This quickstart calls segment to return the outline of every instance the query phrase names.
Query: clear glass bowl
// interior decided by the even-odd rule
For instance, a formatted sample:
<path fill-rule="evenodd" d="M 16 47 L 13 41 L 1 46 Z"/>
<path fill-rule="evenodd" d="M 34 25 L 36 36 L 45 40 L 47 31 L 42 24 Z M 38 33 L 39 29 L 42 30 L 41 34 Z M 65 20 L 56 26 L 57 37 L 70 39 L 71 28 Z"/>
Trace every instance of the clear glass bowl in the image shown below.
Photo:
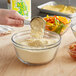
<path fill-rule="evenodd" d="M 57 32 L 60 30 L 60 29 L 56 31 L 55 30 L 52 32 L 55 32 L 59 34 L 62 35 L 67 32 L 67 31 L 69 28 L 71 24 L 71 20 L 70 18 L 66 17 L 69 22 L 70 20 L 70 23 L 66 24 L 65 25 L 64 23 L 65 27 L 64 26 L 60 33 Z M 49 30 L 48 27 L 45 27 L 46 30 L 51 31 L 53 29 Z M 63 17 L 65 16 L 60 16 Z M 49 26 L 51 27 L 50 24 Z M 45 16 L 44 18 L 46 18 Z M 53 17 L 53 16 L 52 15 L 52 17 Z M 58 26 L 57 27 L 58 29 Z"/>
<path fill-rule="evenodd" d="M 44 64 L 49 62 L 53 60 L 55 57 L 56 56 L 58 47 L 61 41 L 61 36 L 58 34 L 54 32 L 45 31 L 44 36 L 46 38 L 51 38 L 49 39 L 53 38 L 51 39 L 57 39 L 57 40 L 54 44 L 46 45 L 46 46 L 42 48 L 37 48 L 39 47 L 35 48 L 37 47 L 34 48 L 23 45 L 19 43 L 19 42 L 23 41 L 27 39 L 30 39 L 31 37 L 31 31 L 29 30 L 25 31 L 23 31 L 15 34 L 11 37 L 13 38 L 11 38 L 15 48 L 16 54 L 19 60 L 26 64 L 31 64 L 35 65 Z"/>
<path fill-rule="evenodd" d="M 71 28 L 75 37 L 76 37 L 76 24 L 72 24 Z"/>

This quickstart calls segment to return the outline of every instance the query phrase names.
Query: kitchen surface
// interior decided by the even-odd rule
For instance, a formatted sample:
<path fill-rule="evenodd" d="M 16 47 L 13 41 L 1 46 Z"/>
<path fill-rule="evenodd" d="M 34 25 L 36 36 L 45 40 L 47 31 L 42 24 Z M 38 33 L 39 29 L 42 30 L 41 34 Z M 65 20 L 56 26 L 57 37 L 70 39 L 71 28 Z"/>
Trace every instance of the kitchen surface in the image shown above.
<path fill-rule="evenodd" d="M 33 18 L 30 24 L 31 25 L 26 25 L 26 23 L 24 27 L 8 27 L 9 29 L 7 30 L 11 29 L 11 33 L 10 33 L 6 35 L 0 36 L 0 76 L 76 76 L 76 42 L 76 18 L 74 14 L 73 17 L 68 17 L 58 16 L 48 13 L 42 12 L 36 7 L 42 4 L 51 1 L 49 0 L 32 0 L 32 14 L 31 12 Z M 6 8 L 6 10 L 8 6 L 6 2 L 8 1 L 4 0 L 0 0 L 0 8 Z M 57 1 L 63 4 L 68 5 L 68 0 L 55 0 L 53 1 Z M 75 6 L 76 0 L 70 0 L 71 5 Z M 50 41 L 50 37 L 52 39 L 56 39 L 56 41 Z M 33 42 L 34 38 L 38 39 L 37 40 L 37 44 L 34 40 Z M 33 40 L 29 38 L 32 38 L 30 37 L 28 37 L 31 35 L 32 36 Z M 40 17 L 35 17 L 36 16 L 42 16 Z M 29 35 L 28 35 L 29 33 L 33 33 Z M 27 40 L 27 43 L 26 40 L 24 38 L 28 39 Z M 43 39 L 44 38 L 48 38 L 46 39 L 44 39 L 44 42 Z M 31 32 L 27 31 L 30 30 L 31 30 Z M 40 22 L 37 21 L 41 20 L 40 21 Z M 5 30 L 7 28 L 6 26 Z M 59 29 L 56 28 L 60 27 L 59 28 Z M 23 41 L 20 40 L 24 39 L 23 40 Z M 1 24 L 0 26 L 1 28 Z M 44 32 L 45 30 L 45 34 Z M 43 36 L 43 38 L 41 37 Z M 39 36 L 39 40 L 38 38 Z M 17 42 L 16 40 L 17 38 Z M 55 50 L 56 48 L 56 52 Z M 28 36 L 25 36 L 26 35 Z M 28 45 L 30 46 L 27 46 Z M 47 47 L 44 47 L 45 46 Z M 42 51 L 39 51 L 40 50 Z"/>

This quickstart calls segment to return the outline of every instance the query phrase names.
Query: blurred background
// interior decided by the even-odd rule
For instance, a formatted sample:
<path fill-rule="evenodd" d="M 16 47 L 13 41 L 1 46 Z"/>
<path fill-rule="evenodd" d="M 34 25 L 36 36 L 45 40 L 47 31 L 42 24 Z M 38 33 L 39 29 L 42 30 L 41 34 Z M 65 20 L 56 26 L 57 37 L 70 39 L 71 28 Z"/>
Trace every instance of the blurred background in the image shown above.
<path fill-rule="evenodd" d="M 37 6 L 47 2 L 50 1 L 55 1 L 59 3 L 66 4 L 70 3 L 69 2 L 69 0 L 31 0 L 32 8 L 32 17 L 37 16 L 45 16 L 47 14 L 43 13 L 40 13 L 38 9 L 37 10 Z M 8 2 L 11 0 L 0 0 L 0 8 L 3 8 L 7 9 L 8 7 Z M 70 0 L 71 5 L 76 6 L 76 0 Z"/>

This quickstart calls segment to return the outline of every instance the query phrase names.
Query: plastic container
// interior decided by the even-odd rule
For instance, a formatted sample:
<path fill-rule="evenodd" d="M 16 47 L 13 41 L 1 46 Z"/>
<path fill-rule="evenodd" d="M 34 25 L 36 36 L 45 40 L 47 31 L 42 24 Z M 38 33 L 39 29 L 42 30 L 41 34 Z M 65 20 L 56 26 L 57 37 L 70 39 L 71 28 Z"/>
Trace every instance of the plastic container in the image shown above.
<path fill-rule="evenodd" d="M 19 42 L 23 41 L 27 39 L 30 39 L 31 37 L 30 33 L 31 33 L 29 30 L 27 31 L 25 31 L 17 33 L 12 36 L 12 41 L 14 45 L 16 53 L 17 56 L 20 61 L 26 64 L 33 64 L 34 65 L 45 64 L 53 60 L 55 57 L 57 53 L 58 48 L 61 41 L 61 39 L 60 35 L 54 32 L 45 31 L 44 38 L 57 39 L 55 43 L 53 44 L 50 43 L 50 45 L 46 45 L 45 47 L 40 48 L 36 47 L 34 48 L 23 45 L 19 43 Z"/>

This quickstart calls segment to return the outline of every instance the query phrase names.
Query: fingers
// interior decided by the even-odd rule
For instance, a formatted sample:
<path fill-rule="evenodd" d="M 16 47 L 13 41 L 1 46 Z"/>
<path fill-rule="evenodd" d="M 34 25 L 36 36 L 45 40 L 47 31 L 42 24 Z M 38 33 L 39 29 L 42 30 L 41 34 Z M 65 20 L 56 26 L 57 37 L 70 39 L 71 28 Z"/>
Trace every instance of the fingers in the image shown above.
<path fill-rule="evenodd" d="M 8 14 L 9 17 L 11 18 L 24 20 L 24 16 L 23 18 L 22 15 L 20 15 L 17 11 L 13 10 L 9 10 L 10 12 Z"/>
<path fill-rule="evenodd" d="M 0 10 L 0 24 L 5 25 L 9 25 L 13 26 L 20 27 L 24 25 L 24 19 L 19 13 L 14 10 L 1 9 Z"/>
<path fill-rule="evenodd" d="M 23 26 L 24 24 L 23 20 L 20 20 L 8 18 L 7 23 L 6 21 L 6 25 L 9 25 L 19 27 Z"/>

